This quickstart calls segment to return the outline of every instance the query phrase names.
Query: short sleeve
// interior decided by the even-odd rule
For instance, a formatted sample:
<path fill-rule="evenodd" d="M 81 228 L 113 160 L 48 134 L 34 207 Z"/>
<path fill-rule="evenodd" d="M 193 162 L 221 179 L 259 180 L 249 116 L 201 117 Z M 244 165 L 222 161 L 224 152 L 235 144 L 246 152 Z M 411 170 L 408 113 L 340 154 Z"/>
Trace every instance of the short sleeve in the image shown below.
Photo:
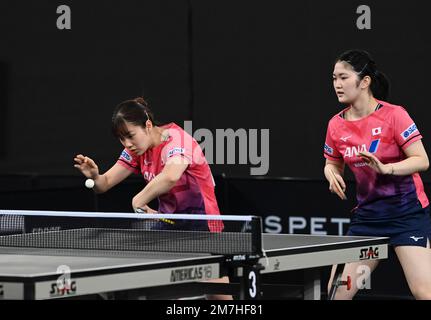
<path fill-rule="evenodd" d="M 126 149 L 124 149 L 121 154 L 118 160 L 117 159 L 117 163 L 121 165 L 130 171 L 135 172 L 133 173 L 139 174 L 139 165 L 138 158 L 131 153 L 131 152 Z"/>
<path fill-rule="evenodd" d="M 170 130 L 169 135 L 170 133 L 170 139 L 163 149 L 161 156 L 162 156 L 162 160 L 165 164 L 171 157 L 182 157 L 187 160 L 188 163 L 192 163 L 193 149 L 193 138 L 184 131 L 182 130 Z"/>
<path fill-rule="evenodd" d="M 340 154 L 336 148 L 332 135 L 332 122 L 330 121 L 327 128 L 326 137 L 324 147 L 324 157 L 327 159 L 335 161 L 342 161 L 343 159 L 342 155 Z"/>
<path fill-rule="evenodd" d="M 393 116 L 394 138 L 398 145 L 403 149 L 407 148 L 409 146 L 413 143 L 423 138 L 419 131 L 416 125 L 405 109 L 400 107 L 395 110 Z"/>

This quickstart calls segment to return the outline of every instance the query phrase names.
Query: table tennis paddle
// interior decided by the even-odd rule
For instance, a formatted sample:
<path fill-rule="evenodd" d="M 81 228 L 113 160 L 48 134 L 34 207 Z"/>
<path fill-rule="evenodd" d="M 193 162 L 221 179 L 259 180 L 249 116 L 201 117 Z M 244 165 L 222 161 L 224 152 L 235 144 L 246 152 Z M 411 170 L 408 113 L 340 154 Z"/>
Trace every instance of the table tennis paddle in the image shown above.
<path fill-rule="evenodd" d="M 159 220 L 166 223 L 173 225 L 175 224 L 175 221 L 168 219 L 162 218 L 157 219 Z M 141 208 L 136 208 L 135 211 L 137 213 L 147 213 L 146 211 Z"/>

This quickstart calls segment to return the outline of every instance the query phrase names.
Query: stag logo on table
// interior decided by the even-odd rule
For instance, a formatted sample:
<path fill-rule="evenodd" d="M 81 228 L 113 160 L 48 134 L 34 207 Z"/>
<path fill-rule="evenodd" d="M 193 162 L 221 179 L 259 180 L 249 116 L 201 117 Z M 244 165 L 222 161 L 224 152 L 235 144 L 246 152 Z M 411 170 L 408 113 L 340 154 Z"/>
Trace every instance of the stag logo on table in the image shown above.
<path fill-rule="evenodd" d="M 361 248 L 360 251 L 359 259 L 362 260 L 369 260 L 378 259 L 379 257 L 379 248 L 377 247 L 369 247 L 365 248 Z"/>

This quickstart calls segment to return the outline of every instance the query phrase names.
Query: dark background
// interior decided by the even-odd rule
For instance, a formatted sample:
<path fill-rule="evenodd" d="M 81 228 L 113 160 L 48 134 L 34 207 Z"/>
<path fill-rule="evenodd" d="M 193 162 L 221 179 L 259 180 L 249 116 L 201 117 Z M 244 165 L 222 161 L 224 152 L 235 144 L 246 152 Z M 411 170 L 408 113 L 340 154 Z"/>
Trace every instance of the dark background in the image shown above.
<path fill-rule="evenodd" d="M 193 120 L 193 128 L 224 129 L 270 129 L 270 165 L 268 175 L 321 178 L 323 161 L 322 150 L 327 122 L 340 108 L 333 91 L 331 77 L 334 58 L 348 48 L 362 48 L 371 51 L 380 68 L 392 81 L 391 103 L 405 106 L 423 134 L 425 147 L 430 150 L 431 129 L 426 125 L 431 112 L 426 103 L 430 70 L 428 12 L 424 1 L 371 1 L 367 3 L 345 0 L 288 2 L 284 1 L 173 0 L 62 2 L 50 1 L 1 1 L 0 6 L 0 118 L 1 132 L 0 173 L 36 172 L 63 174 L 76 174 L 72 166 L 74 153 L 84 153 L 96 159 L 103 171 L 108 169 L 118 156 L 121 146 L 110 134 L 110 118 L 115 104 L 141 94 L 149 100 L 160 122 L 175 122 L 182 126 L 185 120 Z M 356 26 L 356 7 L 365 3 L 371 7 L 371 30 L 358 30 Z M 72 30 L 58 30 L 56 8 L 63 3 L 71 7 Z M 250 174 L 250 165 L 216 165 L 212 166 L 213 172 L 244 176 Z M 425 180 L 430 180 L 430 173 L 424 173 Z"/>
<path fill-rule="evenodd" d="M 250 179 L 250 164 L 240 165 L 213 164 L 211 168 L 217 180 L 217 195 L 222 212 L 234 214 L 254 214 L 279 217 L 282 228 L 278 232 L 289 232 L 289 219 L 294 216 L 306 218 L 307 227 L 295 233 L 310 233 L 309 222 L 312 217 L 326 217 L 324 228 L 329 235 L 339 231 L 329 222 L 331 218 L 349 217 L 349 211 L 355 204 L 353 182 L 348 185 L 349 202 L 341 202 L 328 192 L 322 173 L 324 161 L 322 154 L 327 122 L 340 108 L 332 87 L 332 69 L 335 58 L 343 51 L 353 48 L 367 49 L 391 80 L 392 88 L 389 102 L 405 106 L 423 134 L 425 149 L 431 150 L 429 121 L 431 110 L 426 103 L 429 94 L 430 54 L 429 10 L 425 1 L 373 1 L 333 0 L 329 1 L 183 0 L 65 1 L 0 1 L 0 207 L 4 209 L 129 211 L 132 196 L 144 186 L 140 177 L 131 178 L 120 186 L 97 198 L 82 186 L 84 179 L 72 166 L 75 153 L 83 153 L 95 159 L 103 172 L 114 163 L 123 147 L 110 133 L 110 120 L 114 106 L 123 100 L 142 95 L 149 101 L 158 120 L 163 123 L 174 122 L 182 126 L 185 120 L 193 120 L 193 129 L 206 128 L 215 133 L 215 129 L 270 129 L 270 160 L 267 176 Z M 378 269 L 380 282 L 372 291 L 383 296 L 410 296 L 393 254 L 389 266 Z M 58 5 L 69 5 L 71 9 L 72 30 L 57 30 Z M 371 30 L 358 30 L 356 7 L 365 4 L 371 8 Z M 429 171 L 422 174 L 424 181 L 431 182 Z M 275 232 L 273 223 L 266 231 Z"/>

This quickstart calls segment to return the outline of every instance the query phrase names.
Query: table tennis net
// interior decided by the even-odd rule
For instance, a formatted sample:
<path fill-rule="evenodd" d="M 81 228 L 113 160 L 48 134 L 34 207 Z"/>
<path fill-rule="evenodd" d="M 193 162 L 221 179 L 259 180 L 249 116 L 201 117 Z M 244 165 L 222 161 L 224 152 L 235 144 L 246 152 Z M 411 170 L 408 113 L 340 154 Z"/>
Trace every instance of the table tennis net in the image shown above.
<path fill-rule="evenodd" d="M 25 212 L 0 210 L 0 247 L 52 248 L 57 249 L 109 250 L 124 251 L 171 252 L 205 253 L 231 255 L 245 254 L 250 255 L 258 255 L 261 251 L 261 221 L 257 216 L 245 221 L 240 215 L 237 220 L 232 219 L 228 220 L 209 220 L 204 214 L 200 220 L 196 214 L 194 219 L 184 219 L 184 215 L 166 215 L 169 219 L 162 220 L 153 218 L 146 214 L 137 216 L 136 214 L 125 214 L 113 217 L 110 213 L 87 216 L 54 214 L 46 216 L 41 212 Z M 221 228 L 209 232 L 209 224 L 214 223 Z"/>

